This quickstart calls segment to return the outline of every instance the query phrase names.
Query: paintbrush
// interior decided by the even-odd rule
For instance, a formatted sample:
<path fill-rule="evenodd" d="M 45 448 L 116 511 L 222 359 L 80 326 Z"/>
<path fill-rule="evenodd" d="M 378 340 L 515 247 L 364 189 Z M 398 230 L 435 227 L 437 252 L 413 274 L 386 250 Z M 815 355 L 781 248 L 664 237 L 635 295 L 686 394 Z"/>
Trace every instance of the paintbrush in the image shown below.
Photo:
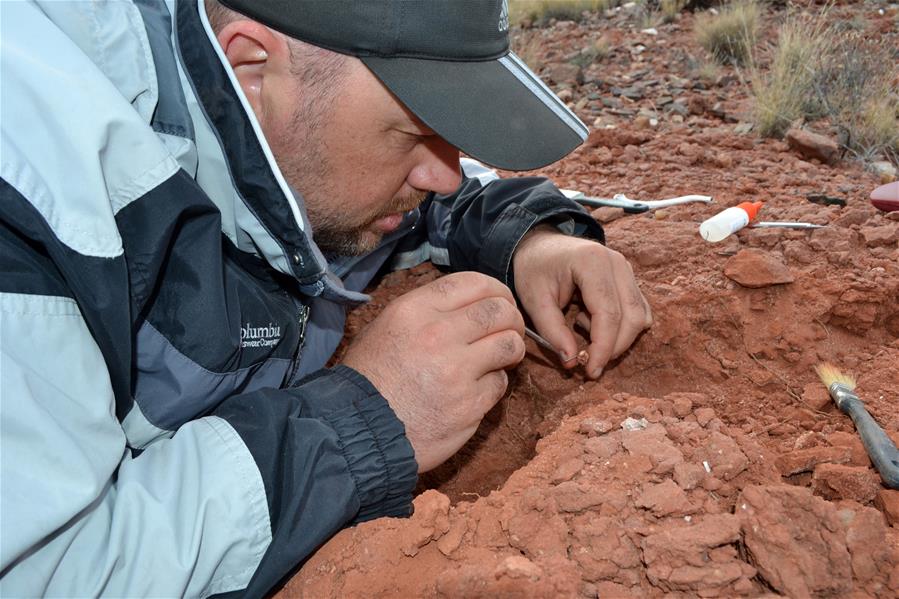
<path fill-rule="evenodd" d="M 854 392 L 856 383 L 853 377 L 843 374 L 833 364 L 823 363 L 814 368 L 840 410 L 851 417 L 861 438 L 868 455 L 888 488 L 899 489 L 899 451 L 888 436 L 866 410 L 863 403 Z"/>

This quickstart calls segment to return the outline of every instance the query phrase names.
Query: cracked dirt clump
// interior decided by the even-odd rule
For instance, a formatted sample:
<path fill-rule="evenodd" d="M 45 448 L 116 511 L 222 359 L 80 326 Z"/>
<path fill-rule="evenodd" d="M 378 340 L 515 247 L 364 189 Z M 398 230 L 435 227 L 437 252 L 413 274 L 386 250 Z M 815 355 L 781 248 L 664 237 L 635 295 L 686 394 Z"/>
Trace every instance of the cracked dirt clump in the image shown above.
<path fill-rule="evenodd" d="M 379 520 L 342 531 L 313 557 L 283 591 L 285 596 L 324 597 L 434 596 L 439 597 L 564 597 L 761 596 L 771 589 L 792 596 L 838 596 L 852 591 L 885 598 L 899 591 L 893 572 L 899 563 L 899 530 L 887 526 L 879 511 L 852 501 L 832 502 L 814 496 L 811 490 L 782 483 L 773 455 L 742 431 L 722 425 L 714 413 L 702 426 L 697 417 L 698 408 L 686 413 L 682 396 L 653 399 L 647 429 L 629 431 L 618 427 L 597 433 L 596 422 L 619 424 L 630 414 L 645 413 L 646 399 L 622 393 L 573 417 L 564 418 L 556 430 L 537 444 L 537 454 L 527 466 L 516 471 L 502 488 L 472 502 L 452 504 L 446 495 L 430 489 L 417 498 L 411 520 Z"/>

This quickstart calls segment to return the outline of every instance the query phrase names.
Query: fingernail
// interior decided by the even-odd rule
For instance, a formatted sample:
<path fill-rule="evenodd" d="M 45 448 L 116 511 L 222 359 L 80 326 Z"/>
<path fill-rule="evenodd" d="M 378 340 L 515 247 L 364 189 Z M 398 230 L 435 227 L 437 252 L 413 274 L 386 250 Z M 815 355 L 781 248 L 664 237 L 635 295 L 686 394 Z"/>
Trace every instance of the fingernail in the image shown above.
<path fill-rule="evenodd" d="M 603 369 L 601 368 L 599 368 L 594 371 L 593 376 L 592 378 L 597 379 L 600 377 L 603 371 Z"/>

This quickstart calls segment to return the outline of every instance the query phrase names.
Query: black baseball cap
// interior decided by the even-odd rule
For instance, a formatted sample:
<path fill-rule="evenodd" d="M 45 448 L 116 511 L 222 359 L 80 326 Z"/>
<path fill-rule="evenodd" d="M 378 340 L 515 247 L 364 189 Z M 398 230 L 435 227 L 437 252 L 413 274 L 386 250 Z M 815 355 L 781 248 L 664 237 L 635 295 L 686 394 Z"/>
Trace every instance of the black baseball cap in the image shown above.
<path fill-rule="evenodd" d="M 509 48 L 509 23 L 508 0 L 219 0 L 224 5 L 293 38 L 337 52 L 358 57 L 409 110 L 444 139 L 467 154 L 494 167 L 511 170 L 531 170 L 561 159 L 586 139 L 588 128 Z"/>

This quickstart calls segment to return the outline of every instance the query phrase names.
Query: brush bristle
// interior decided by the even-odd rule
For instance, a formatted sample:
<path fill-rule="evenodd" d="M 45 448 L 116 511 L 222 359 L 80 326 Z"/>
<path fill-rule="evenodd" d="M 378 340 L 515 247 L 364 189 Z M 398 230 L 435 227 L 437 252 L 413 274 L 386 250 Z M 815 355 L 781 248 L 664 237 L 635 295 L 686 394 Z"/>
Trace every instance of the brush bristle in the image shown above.
<path fill-rule="evenodd" d="M 816 366 L 815 369 L 824 385 L 829 389 L 832 384 L 839 383 L 851 390 L 855 389 L 856 381 L 852 376 L 843 374 L 837 367 L 829 363 L 823 363 Z"/>

